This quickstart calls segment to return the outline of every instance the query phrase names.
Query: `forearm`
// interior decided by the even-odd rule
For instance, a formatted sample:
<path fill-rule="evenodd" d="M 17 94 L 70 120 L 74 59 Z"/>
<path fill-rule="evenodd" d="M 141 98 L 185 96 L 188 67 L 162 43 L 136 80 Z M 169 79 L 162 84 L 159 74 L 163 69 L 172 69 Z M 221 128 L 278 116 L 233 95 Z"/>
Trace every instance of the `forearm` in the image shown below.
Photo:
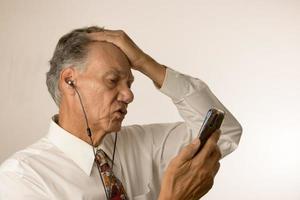
<path fill-rule="evenodd" d="M 162 65 L 157 62 L 152 58 L 149 56 L 146 57 L 143 62 L 142 61 L 138 70 L 142 73 L 148 77 L 155 83 L 158 88 L 161 88 L 162 85 L 165 77 L 166 71 L 166 67 Z"/>

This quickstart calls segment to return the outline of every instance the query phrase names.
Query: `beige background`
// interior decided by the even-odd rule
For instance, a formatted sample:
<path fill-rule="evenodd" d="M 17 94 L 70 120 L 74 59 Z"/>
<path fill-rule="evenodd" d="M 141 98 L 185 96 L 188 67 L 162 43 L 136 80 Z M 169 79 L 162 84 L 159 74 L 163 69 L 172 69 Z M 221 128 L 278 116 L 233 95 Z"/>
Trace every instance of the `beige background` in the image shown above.
<path fill-rule="evenodd" d="M 91 25 L 105 26 L 110 29 L 124 29 L 140 47 L 160 62 L 168 66 L 206 81 L 213 91 L 241 122 L 244 128 L 244 133 L 238 150 L 221 162 L 222 167 L 216 179 L 214 188 L 202 199 L 207 200 L 283 200 L 300 200 L 300 147 L 299 143 L 300 83 L 300 0 L 275 0 L 271 1 L 255 0 L 248 1 L 228 0 L 145 1 L 137 0 L 104 1 L 18 0 L 0 0 L 0 75 L 1 107 L 0 117 L 1 129 L 0 162 L 17 150 L 30 144 L 47 133 L 49 119 L 57 110 L 47 91 L 45 83 L 45 74 L 48 69 L 48 61 L 60 36 L 74 28 Z M 180 118 L 170 100 L 155 89 L 151 81 L 136 72 L 136 81 L 133 88 L 136 97 L 129 109 L 125 124 L 176 121 Z"/>

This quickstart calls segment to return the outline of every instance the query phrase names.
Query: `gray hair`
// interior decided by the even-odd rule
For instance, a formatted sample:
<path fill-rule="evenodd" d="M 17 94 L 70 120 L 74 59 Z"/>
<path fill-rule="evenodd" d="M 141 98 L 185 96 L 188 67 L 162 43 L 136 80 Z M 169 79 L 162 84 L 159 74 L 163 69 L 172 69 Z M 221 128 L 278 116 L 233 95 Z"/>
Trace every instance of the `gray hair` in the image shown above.
<path fill-rule="evenodd" d="M 60 38 L 58 42 L 52 57 L 50 61 L 50 70 L 46 74 L 46 82 L 48 90 L 55 102 L 59 108 L 61 97 L 60 91 L 58 85 L 60 74 L 63 69 L 71 65 L 75 68 L 81 71 L 85 68 L 86 61 L 88 50 L 88 45 L 93 41 L 88 37 L 88 33 L 96 32 L 100 32 L 105 29 L 95 26 L 77 29 L 76 29 L 66 34 Z"/>

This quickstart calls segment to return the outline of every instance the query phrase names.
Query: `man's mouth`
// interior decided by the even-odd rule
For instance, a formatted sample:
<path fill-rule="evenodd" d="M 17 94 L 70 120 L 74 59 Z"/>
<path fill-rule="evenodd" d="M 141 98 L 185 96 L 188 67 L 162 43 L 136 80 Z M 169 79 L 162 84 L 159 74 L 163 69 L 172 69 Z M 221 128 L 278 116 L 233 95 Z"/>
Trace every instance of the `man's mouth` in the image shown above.
<path fill-rule="evenodd" d="M 118 113 L 122 116 L 120 117 L 124 117 L 127 113 L 127 112 L 126 108 L 121 108 L 115 111 L 116 112 Z"/>

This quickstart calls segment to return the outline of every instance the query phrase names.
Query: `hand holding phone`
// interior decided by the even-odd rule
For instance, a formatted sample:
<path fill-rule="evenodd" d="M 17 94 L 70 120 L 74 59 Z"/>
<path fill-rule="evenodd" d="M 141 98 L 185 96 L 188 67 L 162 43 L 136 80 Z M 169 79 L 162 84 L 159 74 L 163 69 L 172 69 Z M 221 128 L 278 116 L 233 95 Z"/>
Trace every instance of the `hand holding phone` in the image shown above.
<path fill-rule="evenodd" d="M 198 136 L 201 142 L 200 146 L 198 150 L 195 154 L 196 155 L 203 147 L 208 139 L 212 134 L 213 133 L 220 128 L 224 118 L 225 114 L 225 112 L 219 109 L 213 108 L 211 108 L 207 113 L 207 114 L 200 130 Z"/>

